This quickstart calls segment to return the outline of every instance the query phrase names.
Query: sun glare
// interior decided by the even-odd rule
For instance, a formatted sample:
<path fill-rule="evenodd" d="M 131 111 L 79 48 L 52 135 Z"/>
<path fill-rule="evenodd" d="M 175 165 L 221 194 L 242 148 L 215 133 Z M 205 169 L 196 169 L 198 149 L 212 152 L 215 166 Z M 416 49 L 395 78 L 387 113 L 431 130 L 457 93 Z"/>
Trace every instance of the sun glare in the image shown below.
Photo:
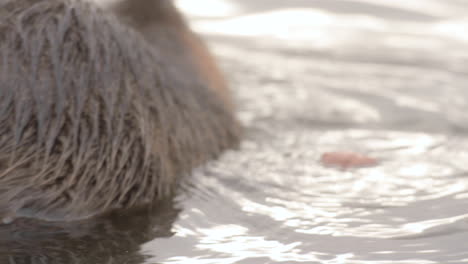
<path fill-rule="evenodd" d="M 198 1 L 190 0 L 177 0 L 176 4 L 179 8 L 181 10 L 185 13 L 190 16 L 205 17 L 224 17 L 233 15 L 237 13 L 238 9 L 233 3 L 229 1 L 219 0 L 196 0 Z"/>

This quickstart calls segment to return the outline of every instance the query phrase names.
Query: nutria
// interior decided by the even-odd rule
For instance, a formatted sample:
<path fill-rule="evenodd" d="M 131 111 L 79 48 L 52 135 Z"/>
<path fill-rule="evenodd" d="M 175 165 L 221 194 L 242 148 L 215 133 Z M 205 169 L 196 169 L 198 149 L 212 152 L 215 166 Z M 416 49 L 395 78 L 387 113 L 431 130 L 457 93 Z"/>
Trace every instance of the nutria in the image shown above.
<path fill-rule="evenodd" d="M 194 168 L 219 155 L 223 150 L 236 146 L 239 138 L 239 125 L 233 114 L 232 104 L 220 73 L 204 45 L 190 30 L 170 0 L 124 0 L 108 9 L 80 0 L 2 0 L 0 5 L 0 219 L 7 221 L 17 217 L 29 217 L 50 220 L 72 220 L 90 217 L 121 208 L 127 208 L 150 203 L 174 193 L 180 180 Z"/>

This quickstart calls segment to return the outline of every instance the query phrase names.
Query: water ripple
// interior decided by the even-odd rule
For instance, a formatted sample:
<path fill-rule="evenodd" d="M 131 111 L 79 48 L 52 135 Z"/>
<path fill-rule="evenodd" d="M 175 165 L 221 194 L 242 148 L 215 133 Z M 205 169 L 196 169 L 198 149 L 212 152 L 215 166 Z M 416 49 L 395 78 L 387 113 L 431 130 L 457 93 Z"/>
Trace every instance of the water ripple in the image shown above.
<path fill-rule="evenodd" d="M 468 257 L 464 245 L 467 227 L 468 183 L 468 139 L 465 135 L 468 109 L 466 83 L 467 54 L 464 49 L 467 40 L 460 32 L 465 26 L 464 5 L 434 0 L 402 1 L 336 1 L 293 1 L 286 3 L 278 1 L 236 1 L 233 13 L 207 20 L 205 15 L 193 13 L 195 29 L 207 35 L 230 77 L 239 103 L 239 116 L 246 126 L 246 137 L 240 149 L 225 154 L 222 159 L 196 171 L 192 190 L 180 199 L 185 208 L 174 227 L 175 237 L 154 240 L 144 245 L 142 251 L 150 255 L 152 251 L 169 252 L 149 259 L 169 263 L 464 263 Z M 322 153 L 341 150 L 362 153 L 378 159 L 380 164 L 373 167 L 346 170 L 325 167 L 319 162 Z"/>

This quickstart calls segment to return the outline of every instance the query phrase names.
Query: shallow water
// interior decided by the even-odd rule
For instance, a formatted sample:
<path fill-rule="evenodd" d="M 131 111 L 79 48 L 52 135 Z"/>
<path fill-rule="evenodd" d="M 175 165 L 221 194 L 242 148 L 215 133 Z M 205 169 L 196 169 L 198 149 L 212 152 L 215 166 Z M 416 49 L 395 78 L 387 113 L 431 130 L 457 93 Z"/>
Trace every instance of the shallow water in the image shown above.
<path fill-rule="evenodd" d="M 166 264 L 349 263 L 468 263 L 468 252 L 464 243 L 468 235 L 468 107 L 468 33 L 468 2 L 461 0 L 392 0 L 287 0 L 180 0 L 179 4 L 191 18 L 194 28 L 205 36 L 220 59 L 238 100 L 239 116 L 245 125 L 246 134 L 240 150 L 227 152 L 222 158 L 195 172 L 191 183 L 176 200 L 163 203 L 158 209 L 111 216 L 109 220 L 73 226 L 35 226 L 27 221 L 17 223 L 17 229 L 0 227 L 0 263 L 95 263 Z M 323 167 L 318 160 L 323 153 L 338 150 L 356 151 L 380 159 L 376 167 L 347 170 Z"/>

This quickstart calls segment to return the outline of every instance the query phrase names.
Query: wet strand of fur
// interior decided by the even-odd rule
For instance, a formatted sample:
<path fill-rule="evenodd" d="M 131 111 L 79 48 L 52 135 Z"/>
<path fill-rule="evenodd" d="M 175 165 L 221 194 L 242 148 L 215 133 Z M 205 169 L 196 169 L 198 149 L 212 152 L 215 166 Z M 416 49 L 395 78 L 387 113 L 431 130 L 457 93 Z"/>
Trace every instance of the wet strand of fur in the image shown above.
<path fill-rule="evenodd" d="M 180 176 L 207 159 L 215 157 L 222 149 L 232 146 L 237 140 L 238 130 L 235 120 L 222 104 L 201 82 L 186 83 L 176 77 L 165 61 L 159 59 L 162 55 L 135 32 L 121 25 L 109 15 L 83 2 L 62 0 L 7 0 L 0 3 L 0 49 L 2 53 L 0 68 L 0 205 L 14 211 L 26 209 L 41 217 L 60 215 L 64 218 L 82 217 L 116 207 L 128 206 L 153 200 L 171 193 Z"/>

